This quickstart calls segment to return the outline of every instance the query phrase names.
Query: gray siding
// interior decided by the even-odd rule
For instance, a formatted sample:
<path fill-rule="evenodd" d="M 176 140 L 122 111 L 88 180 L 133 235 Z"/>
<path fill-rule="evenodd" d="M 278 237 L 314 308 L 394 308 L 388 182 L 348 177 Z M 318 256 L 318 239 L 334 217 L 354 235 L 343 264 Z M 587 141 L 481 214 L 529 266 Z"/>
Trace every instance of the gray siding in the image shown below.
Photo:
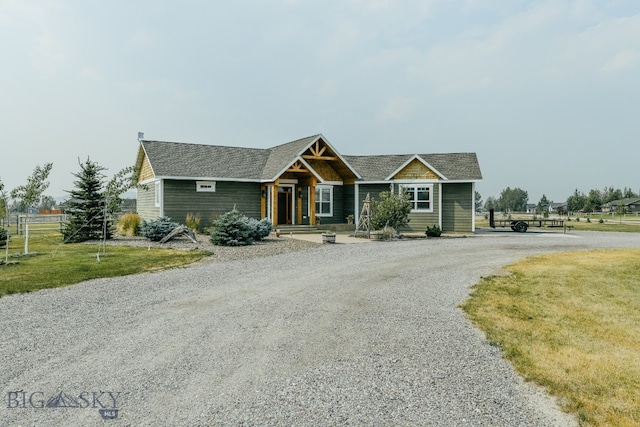
<path fill-rule="evenodd" d="M 137 189 L 137 205 L 136 209 L 138 214 L 140 215 L 142 219 L 149 221 L 157 219 L 160 215 L 160 211 L 159 207 L 155 207 L 155 186 L 153 182 L 148 184 L 146 189 Z"/>
<path fill-rule="evenodd" d="M 442 230 L 446 232 L 472 232 L 473 210 L 473 187 L 471 183 L 455 183 L 453 184 L 443 184 L 442 204 L 443 211 L 442 226 Z"/>
<path fill-rule="evenodd" d="M 379 200 L 378 194 L 385 191 L 390 191 L 390 183 L 388 184 L 363 184 L 359 185 L 358 189 L 359 201 L 358 211 L 358 215 L 361 213 L 363 204 L 366 197 L 369 192 L 371 200 L 375 199 Z"/>
<path fill-rule="evenodd" d="M 402 227 L 399 231 L 410 232 L 425 232 L 428 226 L 439 225 L 439 213 L 440 207 L 439 203 L 440 197 L 438 184 L 434 184 L 433 187 L 432 201 L 433 205 L 433 212 L 425 213 L 410 213 L 409 218 L 409 223 L 406 227 Z M 369 193 L 372 199 L 379 200 L 379 194 L 384 191 L 389 191 L 391 183 L 387 184 L 361 184 L 359 187 L 359 215 L 362 208 L 363 203 L 366 197 L 367 193 Z M 393 187 L 397 191 L 398 186 Z"/>
<path fill-rule="evenodd" d="M 261 191 L 259 183 L 216 182 L 216 192 L 196 192 L 196 182 L 187 180 L 164 180 L 164 213 L 174 221 L 183 224 L 188 213 L 201 214 L 201 227 L 206 227 L 210 225 L 212 219 L 235 208 L 248 217 L 260 219 L 260 205 Z"/>
<path fill-rule="evenodd" d="M 318 217 L 321 224 L 343 224 L 347 221 L 345 219 L 346 215 L 344 213 L 344 190 L 343 186 L 338 185 L 333 187 L 333 216 L 329 217 Z"/>
<path fill-rule="evenodd" d="M 302 186 L 302 224 L 307 225 L 309 225 L 310 221 L 309 216 L 309 205 L 308 207 L 309 201 L 309 187 L 307 186 Z"/>
<path fill-rule="evenodd" d="M 399 231 L 412 232 L 419 232 L 424 233 L 428 227 L 435 225 L 439 225 L 439 212 L 440 208 L 439 203 L 439 184 L 433 184 L 433 193 L 431 196 L 433 208 L 433 212 L 425 213 L 421 213 L 413 212 L 409 214 L 409 223 L 406 227 L 402 227 Z"/>
<path fill-rule="evenodd" d="M 343 188 L 343 222 L 346 222 L 346 217 L 349 215 L 355 215 L 354 203 L 355 203 L 355 185 L 344 185 Z"/>

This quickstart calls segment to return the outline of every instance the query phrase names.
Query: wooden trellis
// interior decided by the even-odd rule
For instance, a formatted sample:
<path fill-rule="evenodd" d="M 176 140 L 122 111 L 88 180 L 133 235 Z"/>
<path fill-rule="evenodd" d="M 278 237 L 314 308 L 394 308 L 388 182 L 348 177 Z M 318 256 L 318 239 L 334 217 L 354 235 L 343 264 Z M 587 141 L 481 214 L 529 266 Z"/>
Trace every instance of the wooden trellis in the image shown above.
<path fill-rule="evenodd" d="M 370 237 L 371 221 L 370 223 L 371 215 L 371 204 L 370 195 L 369 192 L 364 200 L 362 210 L 359 218 L 358 225 L 355 231 L 354 235 L 358 236 L 359 234 L 368 238 Z"/>

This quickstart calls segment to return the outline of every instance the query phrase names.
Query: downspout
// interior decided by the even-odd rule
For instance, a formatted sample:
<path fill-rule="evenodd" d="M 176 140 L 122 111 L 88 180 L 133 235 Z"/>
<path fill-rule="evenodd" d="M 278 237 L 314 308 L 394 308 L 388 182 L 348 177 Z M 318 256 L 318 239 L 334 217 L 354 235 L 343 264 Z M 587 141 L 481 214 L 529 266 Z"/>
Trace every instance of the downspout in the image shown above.
<path fill-rule="evenodd" d="M 159 183 L 159 204 L 159 217 L 164 217 L 164 180 L 160 178 Z"/>
<path fill-rule="evenodd" d="M 472 182 L 472 190 L 471 194 L 472 198 L 472 213 L 471 211 L 472 217 L 472 233 L 475 233 L 476 208 L 475 201 L 475 182 Z"/>
<path fill-rule="evenodd" d="M 441 182 L 439 182 L 438 185 L 439 190 L 438 193 L 439 193 L 438 198 L 438 216 L 439 228 L 442 230 L 443 225 L 442 220 L 443 209 L 442 204 L 442 191 L 443 187 Z"/>

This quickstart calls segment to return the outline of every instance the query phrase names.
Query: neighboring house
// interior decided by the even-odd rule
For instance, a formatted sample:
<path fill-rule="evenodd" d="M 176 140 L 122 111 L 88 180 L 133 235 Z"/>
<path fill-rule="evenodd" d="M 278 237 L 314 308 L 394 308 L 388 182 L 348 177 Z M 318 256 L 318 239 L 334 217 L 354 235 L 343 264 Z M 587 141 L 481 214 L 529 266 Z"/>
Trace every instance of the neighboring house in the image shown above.
<path fill-rule="evenodd" d="M 565 202 L 556 202 L 558 203 L 551 202 L 548 207 L 548 211 L 551 213 L 566 213 L 567 211 L 567 203 Z"/>
<path fill-rule="evenodd" d="M 627 199 L 615 200 L 610 202 L 602 206 L 602 212 L 615 212 L 619 211 L 622 206 L 626 213 L 636 213 L 640 212 L 640 198 L 625 198 Z"/>
<path fill-rule="evenodd" d="M 475 230 L 474 213 L 475 183 L 483 179 L 475 153 L 356 156 L 341 155 L 323 135 L 316 135 L 266 149 L 220 146 L 141 140 L 136 163 L 139 183 L 146 185 L 137 193 L 137 211 L 147 221 L 164 215 L 182 223 L 188 213 L 201 215 L 203 227 L 208 225 L 213 218 L 235 207 L 249 217 L 270 219 L 274 225 L 297 224 L 345 224 L 347 216 L 354 215 L 357 225 L 366 195 L 379 200 L 379 193 L 385 191 L 400 192 L 401 188 L 407 188 L 413 206 L 407 231 L 422 231 L 435 223 L 447 232 L 470 232 Z"/>
<path fill-rule="evenodd" d="M 527 204 L 526 207 L 526 213 L 535 213 L 537 209 L 537 205 L 535 204 Z"/>

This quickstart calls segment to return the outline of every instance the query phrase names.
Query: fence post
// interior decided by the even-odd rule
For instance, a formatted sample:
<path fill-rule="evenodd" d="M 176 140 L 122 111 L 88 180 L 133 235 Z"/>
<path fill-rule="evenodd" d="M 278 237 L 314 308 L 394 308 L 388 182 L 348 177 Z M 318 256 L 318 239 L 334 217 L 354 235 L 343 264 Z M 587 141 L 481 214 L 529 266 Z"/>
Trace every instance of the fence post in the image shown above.
<path fill-rule="evenodd" d="M 28 233 L 29 233 L 28 221 L 26 221 L 25 224 L 25 252 L 23 253 L 27 254 L 29 253 L 28 250 L 28 243 L 29 237 Z"/>

